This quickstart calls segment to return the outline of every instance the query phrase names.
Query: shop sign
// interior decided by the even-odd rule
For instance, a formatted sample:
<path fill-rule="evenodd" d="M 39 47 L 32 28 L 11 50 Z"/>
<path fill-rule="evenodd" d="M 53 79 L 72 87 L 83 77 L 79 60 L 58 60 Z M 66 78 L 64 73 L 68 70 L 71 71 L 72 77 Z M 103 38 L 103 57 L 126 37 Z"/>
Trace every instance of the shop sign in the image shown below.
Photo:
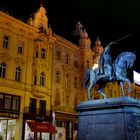
<path fill-rule="evenodd" d="M 0 117 L 4 117 L 17 119 L 19 118 L 19 115 L 15 114 L 5 113 L 0 113 Z"/>
<path fill-rule="evenodd" d="M 41 122 L 45 120 L 46 119 L 42 116 L 36 116 L 36 120 L 37 122 Z"/>

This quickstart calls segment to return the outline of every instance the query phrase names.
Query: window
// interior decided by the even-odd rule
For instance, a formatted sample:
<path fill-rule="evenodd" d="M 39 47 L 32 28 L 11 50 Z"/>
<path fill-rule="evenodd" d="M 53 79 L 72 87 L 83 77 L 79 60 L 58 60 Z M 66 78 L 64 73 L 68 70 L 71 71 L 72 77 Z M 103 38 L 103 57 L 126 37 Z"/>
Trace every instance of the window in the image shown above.
<path fill-rule="evenodd" d="M 70 63 L 70 59 L 69 54 L 66 54 L 66 64 L 69 64 Z"/>
<path fill-rule="evenodd" d="M 1 93 L 0 94 L 0 109 L 7 110 L 12 111 L 10 110 L 15 111 L 19 111 L 20 109 L 20 96 L 16 96 L 10 95 L 3 93 L 5 94 Z"/>
<path fill-rule="evenodd" d="M 41 58 L 45 59 L 46 55 L 45 57 L 45 53 L 46 53 L 44 48 L 42 48 L 41 54 Z"/>
<path fill-rule="evenodd" d="M 60 72 L 58 71 L 56 71 L 56 82 L 59 83 L 60 81 Z"/>
<path fill-rule="evenodd" d="M 19 67 L 17 67 L 16 70 L 15 80 L 19 82 L 21 81 L 21 68 Z"/>
<path fill-rule="evenodd" d="M 8 48 L 9 46 L 9 36 L 5 35 L 4 34 L 3 43 L 3 48 Z"/>
<path fill-rule="evenodd" d="M 46 113 L 46 101 L 42 100 L 40 100 L 40 107 L 39 112 L 40 110 L 40 115 L 45 115 Z"/>
<path fill-rule="evenodd" d="M 41 23 L 39 26 L 39 33 L 43 33 L 43 25 Z"/>
<path fill-rule="evenodd" d="M 78 67 L 78 60 L 74 60 L 74 66 L 77 67 Z"/>
<path fill-rule="evenodd" d="M 87 59 L 87 69 L 89 69 L 89 61 Z"/>
<path fill-rule="evenodd" d="M 38 57 L 38 47 L 36 47 L 35 56 L 37 59 Z"/>
<path fill-rule="evenodd" d="M 81 89 L 83 89 L 83 85 L 84 85 L 81 78 L 80 79 L 79 85 Z"/>
<path fill-rule="evenodd" d="M 66 96 L 66 107 L 69 107 L 69 98 L 70 100 L 69 96 Z"/>
<path fill-rule="evenodd" d="M 29 112 L 30 112 L 34 114 L 36 113 L 36 99 L 32 98 L 30 98 L 29 107 Z"/>
<path fill-rule="evenodd" d="M 21 54 L 23 53 L 24 42 L 23 41 L 19 41 L 18 48 L 18 53 Z"/>
<path fill-rule="evenodd" d="M 5 62 L 2 62 L 0 65 L 0 76 L 1 78 L 5 78 L 6 72 L 6 66 Z"/>
<path fill-rule="evenodd" d="M 74 77 L 74 87 L 77 88 L 77 77 Z"/>
<path fill-rule="evenodd" d="M 3 109 L 3 101 L 4 99 L 3 94 L 0 94 L 0 109 Z"/>
<path fill-rule="evenodd" d="M 66 88 L 69 88 L 70 86 L 70 75 L 68 74 L 66 74 Z"/>
<path fill-rule="evenodd" d="M 74 105 L 77 106 L 78 104 L 78 98 L 76 94 L 74 100 Z"/>
<path fill-rule="evenodd" d="M 7 95 L 5 95 L 5 96 L 4 109 L 11 110 L 12 97 L 13 96 Z"/>
<path fill-rule="evenodd" d="M 59 89 L 57 87 L 56 91 L 55 104 L 57 106 L 61 105 L 60 104 L 60 96 Z"/>
<path fill-rule="evenodd" d="M 57 51 L 56 54 L 56 56 L 57 60 L 61 60 L 61 51 Z"/>
<path fill-rule="evenodd" d="M 40 85 L 43 86 L 45 85 L 45 74 L 42 72 L 40 75 Z"/>
<path fill-rule="evenodd" d="M 36 85 L 37 85 L 37 72 L 35 72 L 34 77 L 33 84 Z"/>
<path fill-rule="evenodd" d="M 19 110 L 20 102 L 20 98 L 15 96 L 14 95 L 12 102 L 12 110 L 14 110 L 18 111 Z"/>

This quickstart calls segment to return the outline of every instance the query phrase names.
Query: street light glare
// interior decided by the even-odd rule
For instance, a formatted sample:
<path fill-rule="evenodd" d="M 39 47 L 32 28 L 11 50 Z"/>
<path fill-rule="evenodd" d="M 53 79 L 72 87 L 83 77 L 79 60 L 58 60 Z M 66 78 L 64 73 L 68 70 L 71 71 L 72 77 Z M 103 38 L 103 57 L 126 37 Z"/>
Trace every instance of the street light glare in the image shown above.
<path fill-rule="evenodd" d="M 94 70 L 98 68 L 100 66 L 98 64 L 94 64 L 92 68 L 92 70 Z"/>

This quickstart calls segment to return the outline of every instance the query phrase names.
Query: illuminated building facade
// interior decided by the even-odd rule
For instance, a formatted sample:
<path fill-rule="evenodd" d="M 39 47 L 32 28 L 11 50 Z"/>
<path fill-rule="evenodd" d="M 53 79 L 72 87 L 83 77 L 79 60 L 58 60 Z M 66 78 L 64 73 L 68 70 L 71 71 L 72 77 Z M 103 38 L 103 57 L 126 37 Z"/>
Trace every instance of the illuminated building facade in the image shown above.
<path fill-rule="evenodd" d="M 77 114 L 74 110 L 74 107 L 82 101 L 87 100 L 87 96 L 83 88 L 84 76 L 85 70 L 92 67 L 96 63 L 98 63 L 100 55 L 104 50 L 98 37 L 95 43 L 95 46 L 91 50 L 91 42 L 85 29 L 83 29 L 80 21 L 76 25 L 76 29 L 74 33 L 79 42 L 77 45 L 53 33 L 51 28 L 48 25 L 48 20 L 45 8 L 41 6 L 34 16 L 29 18 L 27 24 L 20 21 L 6 13 L 0 12 L 0 135 L 6 140 L 10 138 L 16 140 L 22 139 L 25 140 L 30 136 L 35 138 L 33 139 L 41 138 L 44 140 L 48 140 L 51 138 L 57 139 L 57 137 L 63 137 L 67 140 L 75 140 L 77 129 Z M 105 90 L 107 91 L 109 97 L 121 96 L 120 88 L 115 82 L 113 87 L 108 84 Z M 93 88 L 93 99 L 99 99 L 100 95 L 95 92 Z M 54 135 L 56 129 L 50 124 L 54 122 L 58 132 Z M 52 114 L 56 115 L 53 121 L 53 119 Z M 46 125 L 48 128 L 42 127 Z M 34 126 L 40 126 L 37 128 Z"/>
<path fill-rule="evenodd" d="M 47 27 L 48 23 L 44 8 L 42 6 L 34 15 L 34 21 L 31 21 L 31 18 L 29 19 L 28 24 L 26 24 L 14 18 L 7 14 L 0 12 L 0 135 L 4 138 L 2 139 L 8 140 L 9 138 L 17 140 L 22 139 L 26 139 L 30 134 L 34 139 L 41 138 L 50 137 L 50 133 L 53 133 L 55 131 L 51 124 L 52 120 L 52 115 L 50 107 L 52 90 L 51 89 L 51 77 L 52 50 L 55 38 L 51 36 L 51 32 L 48 26 Z M 32 131 L 37 131 L 37 128 L 31 128 L 33 125 L 29 129 L 29 125 L 32 122 L 37 123 L 42 126 L 43 124 L 37 122 L 48 123 L 49 130 L 45 130 L 45 128 L 40 128 L 39 132 L 43 132 L 42 133 L 32 132 L 31 133 L 30 129 L 36 129 Z M 43 19 L 38 19 L 40 18 L 39 13 Z M 45 132 L 50 132 L 48 133 L 43 133 Z"/>

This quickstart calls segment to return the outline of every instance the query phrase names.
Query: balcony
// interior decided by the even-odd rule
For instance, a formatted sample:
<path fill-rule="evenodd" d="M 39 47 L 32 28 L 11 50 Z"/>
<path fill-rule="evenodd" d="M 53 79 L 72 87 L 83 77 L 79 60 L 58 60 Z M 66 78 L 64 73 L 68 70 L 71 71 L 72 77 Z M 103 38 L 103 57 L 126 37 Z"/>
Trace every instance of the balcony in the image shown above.
<path fill-rule="evenodd" d="M 65 106 L 52 106 L 52 110 L 63 112 L 72 113 L 73 114 L 77 114 L 77 112 L 73 109 L 75 108 L 69 108 Z"/>
<path fill-rule="evenodd" d="M 38 98 L 43 98 L 47 96 L 48 90 L 46 86 L 34 85 L 32 85 L 32 95 Z"/>
<path fill-rule="evenodd" d="M 24 115 L 25 119 L 30 119 L 40 121 L 45 121 L 45 120 L 49 121 L 47 120 L 51 121 L 52 119 L 52 111 L 50 110 L 43 110 L 39 108 L 35 108 L 37 109 L 33 108 L 35 109 L 29 107 L 25 107 L 24 110 Z"/>

